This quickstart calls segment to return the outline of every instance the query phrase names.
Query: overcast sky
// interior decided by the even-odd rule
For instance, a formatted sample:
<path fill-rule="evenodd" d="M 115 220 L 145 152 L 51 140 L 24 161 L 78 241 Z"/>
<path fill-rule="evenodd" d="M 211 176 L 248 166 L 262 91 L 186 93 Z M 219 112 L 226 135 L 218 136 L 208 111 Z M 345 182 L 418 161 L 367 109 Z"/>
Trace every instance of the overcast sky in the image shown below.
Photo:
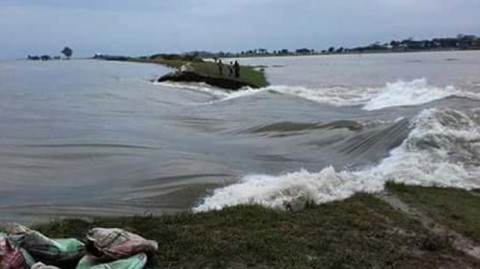
<path fill-rule="evenodd" d="M 480 0 L 260 0 L 0 0 L 0 58 L 16 58 L 31 54 L 57 54 L 66 45 L 71 46 L 76 56 L 90 56 L 96 52 L 114 54 L 143 55 L 161 52 L 182 52 L 194 50 L 225 51 L 238 51 L 257 48 L 277 49 L 306 47 L 320 50 L 328 47 L 365 45 L 377 41 L 385 42 L 392 39 L 417 38 L 427 38 L 441 36 L 454 36 L 459 33 L 480 35 Z"/>

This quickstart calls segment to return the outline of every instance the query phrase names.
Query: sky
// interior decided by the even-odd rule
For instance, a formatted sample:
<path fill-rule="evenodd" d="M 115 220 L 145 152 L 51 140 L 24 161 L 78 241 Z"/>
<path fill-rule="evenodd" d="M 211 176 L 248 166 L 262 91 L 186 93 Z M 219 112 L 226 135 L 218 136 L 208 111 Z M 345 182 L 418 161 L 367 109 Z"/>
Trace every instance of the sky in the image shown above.
<path fill-rule="evenodd" d="M 417 39 L 437 37 L 454 36 L 460 33 L 480 35 L 480 0 L 266 0 L 40 0 L 0 0 L 0 59 L 22 58 L 29 54 L 46 54 L 57 55 L 65 45 L 74 49 L 74 56 L 81 57 L 91 56 L 95 53 L 116 54 L 136 56 L 158 53 L 172 53 L 196 50 L 219 51 L 239 51 L 264 47 L 268 50 L 306 48 L 320 50 L 333 46 L 349 47 L 412 37 Z"/>

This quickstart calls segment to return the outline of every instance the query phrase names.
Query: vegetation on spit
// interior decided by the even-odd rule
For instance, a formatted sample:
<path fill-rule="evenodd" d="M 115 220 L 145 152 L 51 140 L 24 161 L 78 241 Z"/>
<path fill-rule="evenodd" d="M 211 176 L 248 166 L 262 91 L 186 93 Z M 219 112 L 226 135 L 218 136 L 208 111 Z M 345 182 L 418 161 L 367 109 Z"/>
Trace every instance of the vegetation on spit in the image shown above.
<path fill-rule="evenodd" d="M 200 76 L 204 81 L 197 81 L 200 82 L 205 82 L 221 87 L 229 82 L 236 85 L 247 86 L 254 88 L 260 88 L 268 86 L 268 83 L 263 68 L 259 67 L 240 65 L 240 77 L 238 78 L 229 75 L 229 62 L 223 62 L 222 74 L 220 74 L 218 64 L 212 61 L 205 61 L 201 58 L 189 55 L 167 54 L 158 54 L 147 57 L 137 57 L 139 58 L 120 56 L 116 56 L 98 55 L 94 58 L 99 59 L 121 61 L 128 61 L 161 64 L 174 69 L 180 70 L 182 66 L 188 66 L 189 71 Z"/>
<path fill-rule="evenodd" d="M 116 227 L 123 228 L 159 242 L 159 249 L 151 268 L 365 268 L 479 268 L 479 261 L 455 249 L 448 238 L 436 235 L 414 218 L 395 209 L 376 196 L 367 194 L 358 194 L 344 201 L 320 205 L 307 204 L 303 209 L 296 211 L 276 211 L 256 206 L 240 206 L 219 211 L 195 214 L 185 213 L 174 215 L 114 218 L 100 218 L 89 221 L 72 219 L 58 221 L 34 227 L 50 237 L 72 237 L 82 238 L 87 230 L 92 227 Z M 389 185 L 389 191 L 403 198 L 411 205 L 425 210 L 440 222 L 479 240 L 480 228 L 479 214 L 480 198 L 470 192 L 448 189 L 412 187 Z"/>

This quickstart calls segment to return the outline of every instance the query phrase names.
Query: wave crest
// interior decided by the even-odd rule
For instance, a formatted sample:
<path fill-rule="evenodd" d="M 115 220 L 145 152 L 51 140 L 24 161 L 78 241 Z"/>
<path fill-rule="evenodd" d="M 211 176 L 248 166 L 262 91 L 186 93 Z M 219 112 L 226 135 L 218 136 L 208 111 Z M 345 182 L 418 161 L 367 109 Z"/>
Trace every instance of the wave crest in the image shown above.
<path fill-rule="evenodd" d="M 422 78 L 406 82 L 401 80 L 392 83 L 388 82 L 384 87 L 373 88 L 355 87 L 330 87 L 315 89 L 310 89 L 302 87 L 276 86 L 272 86 L 267 89 L 278 93 L 297 97 L 324 104 L 339 106 L 362 106 L 363 109 L 369 111 L 392 107 L 422 105 L 434 101 L 454 96 L 476 99 L 480 99 L 480 94 L 471 92 L 461 91 L 452 86 L 440 87 L 434 86 L 429 84 L 426 78 Z"/>
<path fill-rule="evenodd" d="M 475 99 L 480 99 L 480 93 L 464 91 L 459 90 L 452 86 L 440 87 L 434 86 L 429 84 L 426 78 L 421 78 L 410 81 L 404 81 L 400 80 L 392 83 L 388 82 L 385 86 L 376 88 L 354 87 L 345 87 L 341 86 L 316 88 L 309 88 L 298 86 L 291 86 L 275 85 L 264 88 L 258 89 L 245 88 L 238 91 L 227 91 L 202 84 L 167 83 L 163 82 L 160 84 L 165 86 L 192 90 L 208 94 L 216 98 L 219 102 L 249 96 L 264 92 L 269 92 L 306 99 L 314 102 L 336 106 L 361 106 L 365 110 L 372 111 L 392 107 L 419 105 L 454 96 Z"/>
<path fill-rule="evenodd" d="M 359 192 L 373 193 L 383 191 L 386 182 L 403 183 L 413 185 L 451 187 L 470 189 L 480 187 L 479 179 L 480 175 L 480 127 L 464 113 L 449 109 L 429 109 L 423 111 L 411 121 L 412 130 L 400 146 L 390 152 L 390 156 L 382 160 L 377 166 L 357 171 L 337 171 L 332 167 L 327 167 L 316 173 L 311 173 L 305 170 L 278 176 L 262 175 L 252 175 L 242 178 L 238 183 L 214 190 L 213 195 L 205 198 L 201 204 L 193 209 L 195 212 L 221 209 L 225 207 L 246 204 L 257 204 L 273 208 L 283 208 L 287 203 L 308 201 L 312 201 L 318 204 L 345 199 Z"/>
<path fill-rule="evenodd" d="M 398 81 L 394 83 L 389 83 L 383 88 L 374 91 L 375 95 L 364 105 L 363 109 L 368 110 L 376 110 L 389 107 L 404 106 L 409 106 L 423 104 L 442 99 L 456 95 L 461 95 L 461 93 L 452 86 L 443 87 L 436 87 L 428 84 L 428 81 L 424 78 L 418 79 L 408 82 L 402 81 Z"/>

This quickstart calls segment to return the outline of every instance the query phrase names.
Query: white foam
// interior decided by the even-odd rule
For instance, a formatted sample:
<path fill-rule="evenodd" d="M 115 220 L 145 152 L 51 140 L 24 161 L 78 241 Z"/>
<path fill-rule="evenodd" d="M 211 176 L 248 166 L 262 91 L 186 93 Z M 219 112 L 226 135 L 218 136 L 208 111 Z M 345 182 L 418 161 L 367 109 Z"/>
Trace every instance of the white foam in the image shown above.
<path fill-rule="evenodd" d="M 257 94 L 263 92 L 264 92 L 267 90 L 266 88 L 258 89 L 247 88 L 249 87 L 237 91 L 231 92 L 224 98 L 221 100 L 231 100 L 233 99 L 245 97 Z"/>
<path fill-rule="evenodd" d="M 453 110 L 444 110 L 431 109 L 425 110 L 412 120 L 412 130 L 402 145 L 390 152 L 390 156 L 384 159 L 377 165 L 367 169 L 356 171 L 336 171 L 330 166 L 317 173 L 311 173 L 305 170 L 278 176 L 260 175 L 252 175 L 244 177 L 237 183 L 214 191 L 213 195 L 205 198 L 201 204 L 193 209 L 196 212 L 221 209 L 226 207 L 244 204 L 257 204 L 273 208 L 283 208 L 286 203 L 310 200 L 318 204 L 345 199 L 359 192 L 373 193 L 382 191 L 386 182 L 390 181 L 405 184 L 427 186 L 454 187 L 468 189 L 480 187 L 480 173 L 478 156 L 480 156 L 480 128 L 466 114 Z M 469 159 L 470 165 L 464 161 Z"/>
<path fill-rule="evenodd" d="M 429 85 L 426 79 L 422 78 L 411 81 L 410 82 L 398 81 L 394 83 L 389 83 L 383 88 L 377 90 L 375 95 L 363 108 L 366 110 L 375 110 L 388 107 L 403 106 L 409 106 L 423 104 L 453 96 L 460 93 L 452 86 L 443 87 L 437 87 Z"/>
<path fill-rule="evenodd" d="M 209 85 L 202 83 L 187 83 L 167 82 L 154 82 L 155 85 L 160 85 L 166 87 L 179 89 L 183 89 L 204 93 L 214 97 L 215 98 L 224 98 L 228 97 L 229 93 L 225 91 L 217 88 L 211 87 Z"/>
<path fill-rule="evenodd" d="M 356 106 L 361 105 L 366 110 L 376 110 L 391 107 L 420 105 L 453 96 L 475 99 L 480 99 L 480 93 L 464 91 L 459 90 L 452 86 L 440 87 L 430 85 L 425 77 L 407 82 L 399 80 L 393 83 L 388 83 L 383 87 L 374 88 L 354 87 L 328 87 L 315 89 L 311 89 L 303 87 L 281 86 L 270 86 L 267 89 L 278 93 L 297 97 L 324 104 L 328 104 L 338 106 Z"/>
<path fill-rule="evenodd" d="M 222 89 L 213 87 L 203 83 L 186 83 L 164 82 L 154 82 L 155 84 L 167 87 L 185 89 L 198 92 L 205 93 L 212 96 L 220 101 L 230 100 L 257 94 L 258 93 L 263 92 L 267 90 L 267 88 L 258 89 L 254 89 L 247 87 L 240 90 L 234 91 L 229 91 Z"/>
<path fill-rule="evenodd" d="M 369 100 L 370 96 L 369 89 L 366 90 L 362 88 L 334 87 L 329 87 L 316 89 L 312 89 L 303 87 L 283 86 L 269 86 L 267 89 L 270 91 L 278 93 L 297 97 L 320 103 L 328 104 L 338 106 L 344 106 L 361 105 L 365 103 Z"/>
<path fill-rule="evenodd" d="M 420 105 L 453 96 L 464 97 L 477 100 L 480 99 L 480 93 L 459 90 L 452 86 L 440 87 L 430 85 L 425 77 L 407 82 L 400 80 L 392 83 L 388 83 L 383 87 L 374 88 L 356 87 L 337 87 L 309 88 L 297 86 L 289 86 L 275 85 L 260 89 L 252 89 L 247 87 L 237 91 L 227 91 L 200 83 L 179 83 L 163 82 L 159 84 L 164 86 L 178 88 L 187 89 L 208 94 L 216 98 L 215 102 L 219 102 L 249 96 L 268 91 L 309 100 L 315 102 L 337 106 L 361 106 L 365 110 L 376 110 L 391 107 Z"/>

